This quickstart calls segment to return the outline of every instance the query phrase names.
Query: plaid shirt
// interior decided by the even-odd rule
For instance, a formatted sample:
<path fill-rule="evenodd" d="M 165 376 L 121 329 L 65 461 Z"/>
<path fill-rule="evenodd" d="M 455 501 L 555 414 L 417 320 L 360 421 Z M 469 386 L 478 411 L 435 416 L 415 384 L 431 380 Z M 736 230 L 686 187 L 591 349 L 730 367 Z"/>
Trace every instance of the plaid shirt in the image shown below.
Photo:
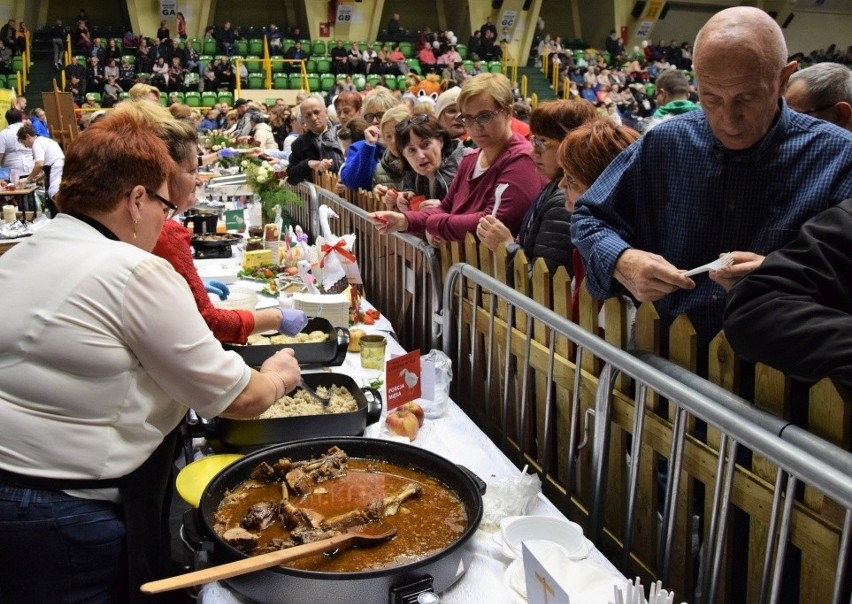
<path fill-rule="evenodd" d="M 572 218 L 572 240 L 584 259 L 588 286 L 593 296 L 604 298 L 626 292 L 613 275 L 619 254 L 631 247 L 658 254 L 685 271 L 709 261 L 728 251 L 749 251 L 764 255 L 789 243 L 806 220 L 852 195 L 852 133 L 791 110 L 781 100 L 781 113 L 775 124 L 759 143 L 747 151 L 734 152 L 724 149 L 712 134 L 702 110 L 695 111 L 664 121 L 619 155 L 580 199 Z M 721 329 L 725 300 L 724 289 L 705 275 L 695 277 L 696 289 L 677 291 L 654 303 L 665 327 L 680 314 L 688 314 L 699 335 L 699 350 Z"/>

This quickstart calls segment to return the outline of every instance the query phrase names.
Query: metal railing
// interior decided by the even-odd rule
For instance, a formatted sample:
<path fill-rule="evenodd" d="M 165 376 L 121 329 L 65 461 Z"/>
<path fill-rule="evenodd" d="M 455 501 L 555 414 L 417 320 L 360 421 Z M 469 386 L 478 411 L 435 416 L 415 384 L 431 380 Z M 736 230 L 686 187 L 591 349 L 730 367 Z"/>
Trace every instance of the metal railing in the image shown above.
<path fill-rule="evenodd" d="M 358 259 L 366 297 L 388 317 L 401 344 L 408 350 L 420 348 L 424 351 L 439 347 L 442 326 L 434 319 L 440 315 L 442 295 L 442 272 L 437 250 L 422 239 L 402 232 L 384 236 L 378 233 L 368 211 L 327 190 L 304 181 L 291 189 L 301 196 L 302 204 L 288 209 L 292 223 L 300 224 L 313 240 L 320 232 L 318 207 L 324 203 L 339 216 L 331 226 L 336 235 L 355 234 L 354 252 Z"/>
<path fill-rule="evenodd" d="M 829 536 L 824 540 L 837 546 L 817 563 L 833 568 L 833 603 L 848 597 L 850 544 L 852 531 L 852 455 L 651 353 L 624 351 L 468 264 L 453 264 L 445 275 L 442 306 L 443 350 L 462 371 L 454 384 L 454 397 L 519 465 L 531 462 L 540 471 L 546 494 L 569 515 L 586 514 L 588 536 L 600 548 L 604 543 L 616 551 L 622 571 L 630 575 L 637 564 L 667 584 L 673 564 L 691 566 L 690 553 L 674 549 L 676 520 L 693 519 L 693 510 L 680 498 L 699 473 L 688 474 L 683 460 L 704 459 L 707 495 L 701 499 L 706 532 L 699 560 L 700 576 L 690 584 L 697 602 L 725 601 L 719 593 L 721 559 L 742 553 L 732 547 L 730 529 L 733 508 L 749 497 L 748 484 L 764 489 L 767 505 L 755 504 L 752 520 L 766 524 L 761 560 L 753 550 L 748 553 L 763 565 L 748 586 L 756 602 L 782 602 L 781 587 L 793 528 L 807 541 L 804 524 Z M 639 560 L 633 545 L 637 481 L 657 480 L 658 467 L 649 452 L 664 458 L 664 498 L 654 560 Z M 840 509 L 838 522 L 817 517 L 799 501 L 798 486 L 831 500 Z M 760 478 L 750 479 L 741 459 L 745 453 L 777 467 L 775 483 L 768 490 Z M 593 416 L 595 422 L 590 454 L 584 464 L 579 455 L 589 441 L 579 439 Z M 597 379 L 586 371 L 589 356 L 604 365 Z M 576 499 L 583 479 L 591 482 L 586 501 Z M 712 446 L 700 436 L 701 424 L 719 440 Z M 593 407 L 581 415 L 582 399 L 593 399 Z M 581 416 L 588 422 L 581 432 Z M 670 446 L 668 457 L 659 452 Z"/>

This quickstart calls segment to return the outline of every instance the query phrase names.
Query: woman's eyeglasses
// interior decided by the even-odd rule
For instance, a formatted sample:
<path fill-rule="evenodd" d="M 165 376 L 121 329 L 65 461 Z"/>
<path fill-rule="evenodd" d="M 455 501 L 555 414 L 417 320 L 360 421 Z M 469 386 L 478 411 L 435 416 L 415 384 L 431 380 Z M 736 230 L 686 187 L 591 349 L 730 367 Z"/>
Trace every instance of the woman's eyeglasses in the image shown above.
<path fill-rule="evenodd" d="M 147 194 L 158 201 L 164 206 L 163 211 L 164 215 L 166 219 L 170 219 L 177 213 L 178 209 L 171 201 L 167 199 L 155 192 L 149 191 L 151 190 L 146 190 Z"/>
<path fill-rule="evenodd" d="M 399 134 L 403 133 L 411 126 L 421 124 L 425 122 L 429 119 L 429 115 L 425 114 L 420 114 L 407 119 L 400 122 L 395 126 L 395 132 Z"/>
<path fill-rule="evenodd" d="M 385 112 L 370 112 L 372 113 L 367 113 L 363 116 L 365 121 L 369 123 L 376 121 L 380 122 L 383 117 Z"/>
<path fill-rule="evenodd" d="M 459 115 L 456 119 L 462 122 L 465 127 L 470 127 L 476 124 L 480 126 L 484 126 L 491 122 L 496 115 L 503 112 L 505 108 L 500 108 L 495 110 L 483 112 L 475 116 L 463 115 Z"/>
<path fill-rule="evenodd" d="M 552 146 L 558 143 L 559 141 L 550 138 L 544 137 L 532 136 L 532 143 L 535 150 L 540 151 L 544 151 L 547 147 Z"/>

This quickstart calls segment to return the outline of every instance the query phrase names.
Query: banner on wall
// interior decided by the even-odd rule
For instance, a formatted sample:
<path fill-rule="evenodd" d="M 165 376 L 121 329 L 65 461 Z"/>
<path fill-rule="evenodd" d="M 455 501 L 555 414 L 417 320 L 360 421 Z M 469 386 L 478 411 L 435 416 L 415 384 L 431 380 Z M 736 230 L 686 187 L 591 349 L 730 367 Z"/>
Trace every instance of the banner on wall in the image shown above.
<path fill-rule="evenodd" d="M 352 16 L 353 8 L 351 4 L 339 4 L 337 8 L 336 23 L 343 25 L 347 25 L 351 24 L 352 20 Z"/>
<path fill-rule="evenodd" d="M 517 17 L 517 11 L 507 11 L 509 10 L 503 12 L 500 22 L 501 28 L 506 27 L 511 29 L 514 25 Z"/>
<path fill-rule="evenodd" d="M 160 4 L 161 16 L 166 17 L 176 17 L 177 0 L 160 0 Z"/>

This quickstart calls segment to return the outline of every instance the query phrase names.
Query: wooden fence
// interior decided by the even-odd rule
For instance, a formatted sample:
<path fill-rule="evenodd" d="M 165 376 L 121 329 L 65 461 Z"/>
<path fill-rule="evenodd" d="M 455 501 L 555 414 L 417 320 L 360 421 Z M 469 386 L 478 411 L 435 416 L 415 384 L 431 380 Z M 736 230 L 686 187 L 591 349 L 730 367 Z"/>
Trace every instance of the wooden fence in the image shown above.
<path fill-rule="evenodd" d="M 527 463 L 541 472 L 544 492 L 569 517 L 586 525 L 593 499 L 591 447 L 567 446 L 582 441 L 584 421 L 592 416 L 602 361 L 586 353 L 577 359 L 575 346 L 561 337 L 552 346 L 548 328 L 521 312 L 509 314 L 505 303 L 489 293 L 462 286 L 444 317 L 461 317 L 462 327 L 455 359 L 454 399 L 519 466 Z M 673 478 L 666 472 L 678 443 L 673 442 L 672 405 L 651 393 L 645 400 L 634 517 L 627 531 L 624 504 L 636 414 L 635 385 L 622 377 L 617 382 L 609 428 L 611 433 L 606 480 L 608 495 L 604 511 L 602 537 L 596 544 L 629 576 L 642 575 L 646 582 L 663 576 L 680 600 L 701 601 L 695 594 L 699 581 L 695 552 L 708 542 L 711 495 L 717 486 L 717 462 L 722 434 L 690 417 L 679 476 L 680 495 L 673 534 L 660 536 L 661 482 Z M 796 421 L 825 440 L 849 452 L 852 408 L 827 379 L 801 391 L 790 378 L 767 366 L 743 363 L 720 332 L 709 346 L 708 380 L 732 392 L 749 383 L 747 400 L 779 417 Z M 733 481 L 733 513 L 719 567 L 720 585 L 716 602 L 759 602 L 768 532 L 777 530 L 769 516 L 779 487 L 777 467 L 758 456 L 739 451 Z M 812 487 L 804 487 L 795 497 L 790 536 L 791 552 L 784 564 L 787 601 L 830 602 L 846 510 Z M 615 297 L 601 305 L 582 288 L 579 303 L 579 326 L 626 350 L 632 333 L 632 347 L 658 354 L 664 337 L 668 340 L 669 359 L 688 370 L 695 371 L 697 352 L 695 331 L 686 316 L 678 318 L 664 334 L 652 303 L 639 306 L 632 321 L 628 303 Z M 551 274 L 541 259 L 531 265 L 519 250 L 512 267 L 514 288 L 564 317 L 571 317 L 572 279 L 563 267 Z M 508 262 L 505 247 L 494 254 L 469 235 L 465 241 L 446 244 L 439 252 L 444 275 L 453 263 L 467 263 L 506 284 Z M 344 196 L 353 204 L 369 211 L 383 208 L 371 193 L 345 191 Z M 657 543 L 670 537 L 672 570 L 661 575 Z M 323 174 L 315 181 L 326 190 L 335 191 L 335 175 Z M 377 238 L 368 247 L 390 245 L 391 239 L 367 232 L 361 236 Z M 422 342 L 404 342 L 408 349 L 421 347 Z M 377 284 L 365 283 L 368 290 L 383 291 Z M 845 599 L 849 598 L 849 577 L 845 577 Z M 381 309 L 386 301 L 370 296 Z M 547 418 L 547 409 L 555 410 L 555 417 Z"/>

